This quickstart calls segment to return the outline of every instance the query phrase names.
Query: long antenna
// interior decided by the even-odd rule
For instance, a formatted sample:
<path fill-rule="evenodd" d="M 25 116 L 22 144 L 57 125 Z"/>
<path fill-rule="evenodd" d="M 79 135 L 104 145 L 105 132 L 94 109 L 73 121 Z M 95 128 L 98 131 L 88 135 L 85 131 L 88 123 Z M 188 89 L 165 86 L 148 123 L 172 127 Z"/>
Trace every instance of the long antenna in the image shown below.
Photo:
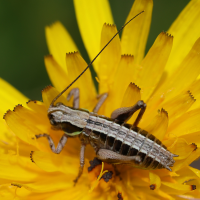
<path fill-rule="evenodd" d="M 142 11 L 136 15 L 132 18 L 119 29 L 119 30 L 110 40 L 100 51 L 95 57 L 88 65 L 79 75 L 76 79 L 69 84 L 66 88 L 53 99 L 50 105 L 50 107 L 52 107 L 56 100 L 70 87 L 75 83 L 73 82 L 76 82 L 83 74 L 93 63 L 96 59 L 109 44 L 122 30 L 123 28 L 135 18 L 139 15 L 145 11 Z"/>

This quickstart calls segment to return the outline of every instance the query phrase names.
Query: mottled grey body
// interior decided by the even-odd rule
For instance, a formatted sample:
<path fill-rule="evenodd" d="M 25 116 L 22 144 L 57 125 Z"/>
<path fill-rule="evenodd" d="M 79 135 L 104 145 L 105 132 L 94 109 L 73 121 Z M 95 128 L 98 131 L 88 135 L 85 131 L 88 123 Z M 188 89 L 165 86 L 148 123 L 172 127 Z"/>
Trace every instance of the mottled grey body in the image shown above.
<path fill-rule="evenodd" d="M 137 163 L 134 159 L 128 163 L 138 168 L 147 169 L 158 169 L 165 168 L 171 171 L 170 167 L 174 165 L 174 155 L 157 139 L 152 135 L 145 131 L 137 127 L 133 127 L 132 125 L 128 124 L 102 116 L 83 110 L 67 107 L 59 103 L 59 111 L 56 106 L 49 108 L 49 115 L 51 115 L 50 120 L 53 119 L 52 124 L 59 129 L 66 130 L 66 134 L 70 136 L 69 130 L 73 130 L 71 132 L 80 131 L 79 138 L 87 144 L 89 143 L 95 149 L 97 156 L 99 151 L 99 150 L 106 149 L 121 155 L 128 157 L 135 156 L 139 156 L 141 159 Z M 118 161 L 106 159 L 105 161 L 109 163 L 118 164 L 123 164 L 123 161 L 117 162 Z"/>
<path fill-rule="evenodd" d="M 172 153 L 168 151 L 166 147 L 157 139 L 152 135 L 145 131 L 137 127 L 133 127 L 129 124 L 122 124 L 111 119 L 101 116 L 95 115 L 90 112 L 90 115 L 83 133 L 89 140 L 90 144 L 95 148 L 96 153 L 101 149 L 108 149 L 122 155 L 127 156 L 141 156 L 141 162 L 137 163 L 133 162 L 132 164 L 136 167 L 147 169 L 155 169 L 166 168 L 171 171 L 170 166 L 173 166 L 174 162 Z"/>

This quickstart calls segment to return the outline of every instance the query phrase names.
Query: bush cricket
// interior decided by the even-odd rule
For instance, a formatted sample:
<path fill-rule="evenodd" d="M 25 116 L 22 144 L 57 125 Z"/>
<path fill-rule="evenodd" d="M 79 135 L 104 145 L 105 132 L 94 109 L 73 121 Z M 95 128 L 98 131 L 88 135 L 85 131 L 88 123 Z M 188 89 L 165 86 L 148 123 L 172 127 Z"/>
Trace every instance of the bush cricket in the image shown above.
<path fill-rule="evenodd" d="M 143 169 L 158 169 L 165 168 L 171 171 L 170 167 L 175 163 L 173 157 L 179 156 L 172 153 L 154 136 L 138 127 L 138 125 L 146 109 L 146 104 L 141 100 L 131 107 L 124 107 L 114 110 L 110 118 L 103 116 L 99 116 L 97 113 L 99 109 L 106 99 L 108 95 L 107 93 L 101 94 L 98 102 L 92 113 L 88 111 L 79 108 L 79 88 L 73 88 L 69 93 L 67 98 L 68 100 L 73 96 L 73 108 L 57 102 L 54 106 L 55 101 L 70 87 L 71 87 L 76 80 L 80 78 L 83 73 L 87 70 L 106 47 L 125 26 L 132 20 L 145 11 L 142 11 L 125 24 L 121 28 L 103 48 L 78 77 L 58 95 L 53 100 L 48 110 L 48 117 L 53 128 L 64 131 L 64 133 L 56 148 L 51 137 L 47 134 L 42 134 L 36 135 L 36 138 L 45 137 L 47 138 L 51 149 L 54 153 L 60 153 L 66 144 L 68 137 L 79 137 L 81 142 L 80 159 L 80 167 L 78 175 L 74 181 L 76 183 L 82 174 L 84 165 L 84 156 L 86 145 L 89 144 L 93 147 L 99 160 L 115 165 L 122 164 L 128 164 Z M 126 123 L 137 110 L 141 110 L 140 111 L 134 123 L 130 125 Z"/>

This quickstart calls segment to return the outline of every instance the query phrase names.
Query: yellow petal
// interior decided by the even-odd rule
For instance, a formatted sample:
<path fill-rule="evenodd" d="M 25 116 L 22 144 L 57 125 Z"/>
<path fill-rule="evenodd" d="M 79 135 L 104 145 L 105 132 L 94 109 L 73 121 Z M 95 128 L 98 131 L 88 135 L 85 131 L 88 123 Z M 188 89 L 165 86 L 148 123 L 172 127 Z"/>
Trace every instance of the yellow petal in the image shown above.
<path fill-rule="evenodd" d="M 185 90 L 184 89 L 189 87 L 196 79 L 198 76 L 200 72 L 200 67 L 198 66 L 200 62 L 200 37 L 195 43 L 190 51 L 176 70 L 171 76 L 167 76 L 163 82 L 163 85 L 159 88 L 158 89 L 148 103 L 149 107 L 154 107 L 154 105 L 158 105 L 159 104 L 164 100 L 168 100 L 178 94 Z"/>
<path fill-rule="evenodd" d="M 200 13 L 199 9 L 200 5 L 200 1 L 198 0 L 193 0 L 188 3 L 188 4 L 184 9 L 179 15 L 172 25 L 168 31 L 168 32 L 174 36 L 174 41 L 171 55 L 167 64 L 166 69 L 171 75 L 176 68 L 182 62 L 184 58 L 188 53 L 191 48 L 200 35 L 200 28 L 196 28 L 200 26 Z"/>
<path fill-rule="evenodd" d="M 26 109 L 20 105 L 18 105 L 12 113 L 12 111 L 8 111 L 5 115 L 4 118 L 6 122 L 10 128 L 20 139 L 29 144 L 36 146 L 35 138 L 35 134 L 38 134 L 36 133 L 41 132 L 35 127 L 30 127 L 26 126 L 23 122 L 23 118 L 16 113 L 21 109 Z"/>
<path fill-rule="evenodd" d="M 101 31 L 104 23 L 106 23 L 113 24 L 114 22 L 112 16 L 111 11 L 108 0 L 97 0 L 93 1 L 93 0 L 82 1 L 78 0 L 74 0 L 75 11 L 78 24 L 84 44 L 91 60 L 97 55 L 100 50 L 100 45 Z M 97 62 L 94 62 L 95 69 L 97 66 Z"/>
<path fill-rule="evenodd" d="M 170 151 L 177 155 L 178 155 L 180 156 L 176 157 L 176 161 L 178 160 L 182 160 L 187 158 L 192 152 L 196 150 L 196 148 L 197 148 L 195 144 L 189 144 L 182 138 L 178 138 L 174 144 L 175 145 L 173 145 L 167 148 L 170 150 Z M 165 145 L 170 142 L 169 140 L 163 143 L 165 144 Z M 175 139 L 171 139 L 173 143 L 174 140 Z"/>
<path fill-rule="evenodd" d="M 176 199 L 172 198 L 172 196 L 168 194 L 168 193 L 161 190 L 156 190 L 155 193 L 165 199 L 171 200 L 175 200 Z M 160 197 L 159 200 L 161 199 Z"/>
<path fill-rule="evenodd" d="M 16 155 L 1 154 L 0 157 L 0 163 L 1 161 L 0 169 L 0 173 L 1 179 L 5 179 L 13 181 L 26 181 L 28 182 L 35 179 L 38 175 L 39 170 L 35 168 L 33 163 L 31 162 L 29 158 L 25 158 L 21 156 L 20 157 Z"/>
<path fill-rule="evenodd" d="M 193 104 L 195 101 L 195 100 L 193 96 L 190 91 L 186 91 L 188 92 L 182 92 L 180 95 L 176 96 L 163 104 L 160 105 L 168 112 L 170 122 L 171 122 L 176 118 L 179 116 L 183 115 Z"/>
<path fill-rule="evenodd" d="M 69 197 L 70 195 L 70 199 L 78 200 L 79 199 L 86 200 L 86 197 L 88 197 L 87 193 L 88 191 L 86 186 L 83 186 L 83 188 L 80 188 L 78 186 L 74 187 L 68 182 L 66 182 L 67 177 L 64 177 L 60 176 L 62 182 L 57 185 L 56 187 L 56 191 L 52 191 L 54 186 L 55 186 L 55 182 L 57 182 L 57 180 L 52 177 L 52 179 L 48 179 L 43 181 L 42 183 L 34 183 L 38 186 L 34 188 L 34 184 L 29 184 L 30 190 L 31 191 L 35 191 L 38 193 L 31 193 L 28 197 L 29 200 L 42 199 L 40 198 L 47 200 L 52 200 L 63 199 L 63 197 Z M 45 184 L 50 184 L 50 187 L 45 187 Z"/>
<path fill-rule="evenodd" d="M 1 87 L 0 94 L 0 101 L 1 105 L 0 110 L 1 115 L 7 111 L 8 109 L 12 108 L 18 104 L 20 102 L 22 103 L 28 101 L 28 98 L 23 95 L 23 94 L 18 91 L 12 86 L 4 80 L 1 77 L 0 79 L 0 89 Z"/>
<path fill-rule="evenodd" d="M 167 194 L 173 194 L 177 195 L 184 194 L 187 192 L 189 192 L 193 190 L 193 187 L 190 185 L 181 184 L 175 183 L 177 184 L 167 182 L 163 182 L 162 180 L 162 183 L 161 190 L 165 190 L 169 193 Z"/>
<path fill-rule="evenodd" d="M 52 101 L 59 93 L 55 88 L 51 86 L 48 86 L 42 90 L 42 98 L 45 105 L 47 109 L 48 109 Z M 63 94 L 60 98 L 59 96 L 59 100 L 58 98 L 57 100 L 54 104 L 54 106 L 57 102 L 61 102 L 66 105 L 69 105 L 69 103 L 64 96 Z"/>
<path fill-rule="evenodd" d="M 143 120 L 143 124 L 147 123 L 149 115 L 154 116 L 156 115 L 155 109 L 156 111 L 157 107 L 162 108 L 164 108 L 167 112 L 169 116 L 169 124 L 173 122 L 176 118 L 182 115 L 188 110 L 192 107 L 193 107 L 194 103 L 196 103 L 196 100 L 193 95 L 189 90 L 186 90 L 184 91 L 172 98 L 166 101 L 165 102 L 164 96 L 161 96 L 161 98 L 154 102 L 154 105 L 150 104 L 153 102 L 148 103 L 147 109 L 144 116 Z"/>
<path fill-rule="evenodd" d="M 159 189 L 161 185 L 161 181 L 159 176 L 155 174 L 150 172 L 149 174 L 150 182 L 150 189 L 152 184 L 153 185 L 155 186 L 155 190 L 158 190 Z"/>
<path fill-rule="evenodd" d="M 199 148 L 195 150 L 191 152 L 191 153 L 186 159 L 182 160 L 176 160 L 175 165 L 174 163 L 173 171 L 177 171 L 180 170 L 180 169 L 188 166 L 194 161 L 198 158 L 199 158 L 200 150 Z"/>
<path fill-rule="evenodd" d="M 31 153 L 31 159 L 38 167 L 47 172 L 55 172 L 59 171 L 67 174 L 69 173 L 75 176 L 77 175 L 77 173 L 72 166 L 78 166 L 79 162 L 79 161 L 78 157 L 74 158 L 73 158 L 69 156 L 57 155 L 58 154 L 48 153 L 39 151 L 35 151 Z"/>
<path fill-rule="evenodd" d="M 137 103 L 140 99 L 141 100 L 140 88 L 133 83 L 130 83 L 125 92 L 122 102 L 121 107 L 130 107 Z"/>
<path fill-rule="evenodd" d="M 11 189 L 10 185 L 10 183 L 8 187 L 8 185 L 2 185 L 0 189 L 1 197 L 2 200 L 7 200 L 16 198 L 14 199 L 18 200 L 20 199 L 16 197 L 16 188 L 12 187 Z"/>
<path fill-rule="evenodd" d="M 190 109 L 191 110 L 195 109 L 199 107 L 200 107 L 200 79 L 199 79 L 195 81 L 188 87 L 188 91 L 189 90 L 196 101 L 195 102 Z"/>
<path fill-rule="evenodd" d="M 122 56 L 114 78 L 117 81 L 114 81 L 113 85 L 110 92 L 111 94 L 109 95 L 113 97 L 112 101 L 111 99 L 114 109 L 119 108 L 123 99 L 124 93 L 125 95 L 126 90 L 133 78 L 133 76 L 132 75 L 134 70 L 133 65 L 134 60 L 133 56 L 123 55 L 125 56 Z M 117 99 L 118 101 L 115 100 Z"/>
<path fill-rule="evenodd" d="M 96 98 L 96 93 L 93 81 L 92 80 L 91 73 L 89 69 L 72 85 L 72 86 L 69 90 L 73 88 L 79 88 L 80 92 L 80 107 L 83 108 L 90 110 L 91 110 L 94 108 L 97 101 Z M 70 82 L 71 83 L 74 79 L 78 77 L 83 70 L 87 67 L 87 64 L 77 51 L 76 53 L 72 53 L 66 54 L 66 63 L 69 74 L 68 77 L 67 77 Z"/>
<path fill-rule="evenodd" d="M 52 56 L 49 56 L 45 57 L 45 64 L 48 72 L 52 81 L 58 90 L 61 91 L 66 87 L 84 70 L 87 65 L 78 52 L 74 53 L 70 53 L 66 55 L 67 68 L 69 73 L 68 75 L 64 72 L 62 68 L 58 65 Z M 91 107 L 92 108 L 93 108 L 96 101 L 95 96 L 97 95 L 96 94 L 93 82 L 91 76 L 91 75 L 89 68 L 73 86 L 72 84 L 72 88 L 64 94 L 65 97 L 68 94 L 71 89 L 77 87 L 80 89 L 80 100 L 81 106 L 85 107 L 83 108 L 88 108 L 88 104 L 91 104 L 90 99 L 93 101 Z M 51 100 L 49 99 L 53 100 L 52 99 L 51 97 L 50 99 L 48 95 L 47 98 L 43 99 L 45 102 Z M 69 103 L 65 103 L 65 105 L 70 105 Z M 59 102 L 63 102 L 60 99 Z M 54 99 L 56 96 L 55 94 Z M 50 106 L 50 101 L 49 104 Z"/>
<path fill-rule="evenodd" d="M 68 190 L 73 187 L 73 181 L 71 177 L 67 177 L 62 174 L 54 173 L 50 174 L 49 172 L 49 176 L 41 176 L 37 181 L 24 184 L 22 184 L 20 185 L 30 191 L 38 193 L 46 193 L 64 189 Z M 66 181 L 67 178 L 70 181 Z M 48 187 L 44 187 L 47 185 L 48 185 Z M 56 184 L 54 183 L 57 182 Z M 60 181 L 57 181 L 58 180 Z"/>
<path fill-rule="evenodd" d="M 117 67 L 121 58 L 121 48 L 119 36 L 116 36 L 113 40 L 105 49 L 101 54 L 100 56 L 98 65 L 99 67 L 96 71 L 100 80 L 100 87 L 99 85 L 100 90 L 100 94 L 105 93 L 103 92 L 108 92 L 109 88 L 109 85 L 112 84 L 113 80 L 113 78 L 117 69 Z M 104 24 L 101 35 L 101 50 L 106 44 L 113 36 L 117 31 L 116 26 L 107 24 Z"/>
<path fill-rule="evenodd" d="M 121 43 L 122 47 L 122 54 L 129 54 L 134 55 L 136 63 L 139 63 L 143 58 L 145 51 L 146 43 L 149 32 L 151 20 L 153 4 L 153 0 L 135 0 L 135 1 L 128 16 L 126 20 L 126 22 L 136 15 L 140 12 L 144 10 L 145 12 L 141 14 L 141 15 L 137 17 L 127 26 L 125 28 L 123 31 Z"/>
<path fill-rule="evenodd" d="M 51 56 L 46 56 L 44 60 L 45 62 L 45 66 L 51 81 L 56 88 L 60 91 L 61 91 L 68 85 L 70 84 L 69 79 L 67 79 L 67 74 L 64 72 L 66 71 L 62 69 L 54 59 L 53 56 L 49 55 Z"/>
<path fill-rule="evenodd" d="M 114 78 L 115 80 L 113 84 L 113 85 L 110 86 L 109 94 L 105 105 L 104 103 L 102 107 L 100 111 L 101 114 L 103 110 L 104 115 L 109 116 L 113 111 L 121 106 L 122 99 L 125 92 L 132 79 L 134 70 L 133 64 L 134 60 L 133 56 L 123 55 L 125 56 L 121 56 L 121 59 Z M 101 90 L 103 86 L 105 88 L 103 85 L 105 83 L 103 82 L 100 84 Z M 120 80 L 122 81 L 117 81 Z"/>
<path fill-rule="evenodd" d="M 146 102 L 149 97 L 157 85 L 162 75 L 164 68 L 166 64 L 171 51 L 173 39 L 173 37 L 163 32 L 157 37 L 157 38 L 149 51 L 141 63 L 137 68 L 135 73 L 134 76 L 135 83 L 141 88 L 142 99 Z"/>
<path fill-rule="evenodd" d="M 173 122 L 171 124 L 168 129 L 168 133 L 171 134 L 178 136 L 178 137 L 181 136 L 185 135 L 189 133 L 200 131 L 200 122 L 199 124 L 200 118 L 200 109 L 197 109 L 187 112 L 178 118 Z"/>
<path fill-rule="evenodd" d="M 193 143 L 197 145 L 199 148 L 200 144 L 200 131 L 196 131 L 198 132 L 190 133 L 185 135 L 179 136 L 179 138 L 183 138 L 184 139 L 189 143 Z"/>
<path fill-rule="evenodd" d="M 34 111 L 38 115 L 42 117 L 45 116 L 46 118 L 46 114 L 47 110 L 46 107 L 43 102 L 33 100 L 29 100 L 27 103 L 27 107 L 31 109 L 30 110 Z"/>
<path fill-rule="evenodd" d="M 162 108 L 160 112 L 159 110 L 158 113 L 152 120 L 150 124 L 146 127 L 144 129 L 149 132 L 149 133 L 154 135 L 155 137 L 161 141 L 162 141 L 167 131 L 168 125 L 168 116 L 167 112 L 163 109 Z M 144 125 L 143 126 L 144 128 Z"/>
<path fill-rule="evenodd" d="M 77 51 L 78 50 L 76 46 L 71 37 L 67 31 L 64 27 L 60 22 L 56 22 L 50 26 L 47 26 L 45 29 L 47 43 L 50 53 L 51 54 L 52 54 L 56 61 L 62 68 L 67 74 L 67 72 L 65 58 L 66 53 L 71 52 Z"/>
<path fill-rule="evenodd" d="M 24 104 L 24 106 L 26 106 L 25 102 L 28 101 L 28 98 L 18 91 L 12 86 L 4 80 L 0 78 L 0 101 L 1 105 L 0 110 L 0 115 L 3 116 L 6 112 L 8 109 L 12 108 L 18 104 L 20 102 Z M 6 149 L 10 149 L 11 147 L 8 145 L 16 145 L 16 139 L 11 131 L 9 133 L 8 129 L 9 129 L 4 119 L 2 118 L 1 117 L 0 122 L 1 132 L 0 137 L 2 144 Z"/>
<path fill-rule="evenodd" d="M 188 54 L 184 59 L 180 65 L 177 69 L 168 80 L 166 80 L 165 88 L 169 89 L 168 90 L 168 91 L 172 90 L 168 96 L 169 97 L 176 93 L 180 91 L 184 88 L 187 88 L 198 76 L 200 72 L 199 64 L 200 62 L 200 37 L 195 43 L 192 48 Z"/>
<path fill-rule="evenodd" d="M 187 167 L 185 167 L 181 169 L 178 171 L 176 172 L 180 175 L 176 177 L 175 176 L 175 180 L 179 182 L 180 183 L 182 183 L 186 181 L 187 185 L 189 181 L 190 183 L 190 180 L 199 179 L 200 177 L 200 170 L 193 168 L 189 166 Z"/>
<path fill-rule="evenodd" d="M 188 167 L 194 174 L 200 178 L 200 170 L 198 169 L 193 168 L 189 166 Z"/>

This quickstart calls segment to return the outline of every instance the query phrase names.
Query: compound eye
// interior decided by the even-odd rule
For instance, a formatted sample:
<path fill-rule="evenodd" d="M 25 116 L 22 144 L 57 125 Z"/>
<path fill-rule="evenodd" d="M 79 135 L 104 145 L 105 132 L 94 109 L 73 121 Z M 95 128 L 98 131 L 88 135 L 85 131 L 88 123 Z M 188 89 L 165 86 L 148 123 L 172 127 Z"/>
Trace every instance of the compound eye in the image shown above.
<path fill-rule="evenodd" d="M 51 119 L 50 120 L 51 125 L 56 125 L 56 123 L 54 119 L 53 118 Z"/>
<path fill-rule="evenodd" d="M 51 114 L 48 115 L 50 122 L 51 125 L 56 125 L 56 121 L 54 120 L 54 116 Z"/>

